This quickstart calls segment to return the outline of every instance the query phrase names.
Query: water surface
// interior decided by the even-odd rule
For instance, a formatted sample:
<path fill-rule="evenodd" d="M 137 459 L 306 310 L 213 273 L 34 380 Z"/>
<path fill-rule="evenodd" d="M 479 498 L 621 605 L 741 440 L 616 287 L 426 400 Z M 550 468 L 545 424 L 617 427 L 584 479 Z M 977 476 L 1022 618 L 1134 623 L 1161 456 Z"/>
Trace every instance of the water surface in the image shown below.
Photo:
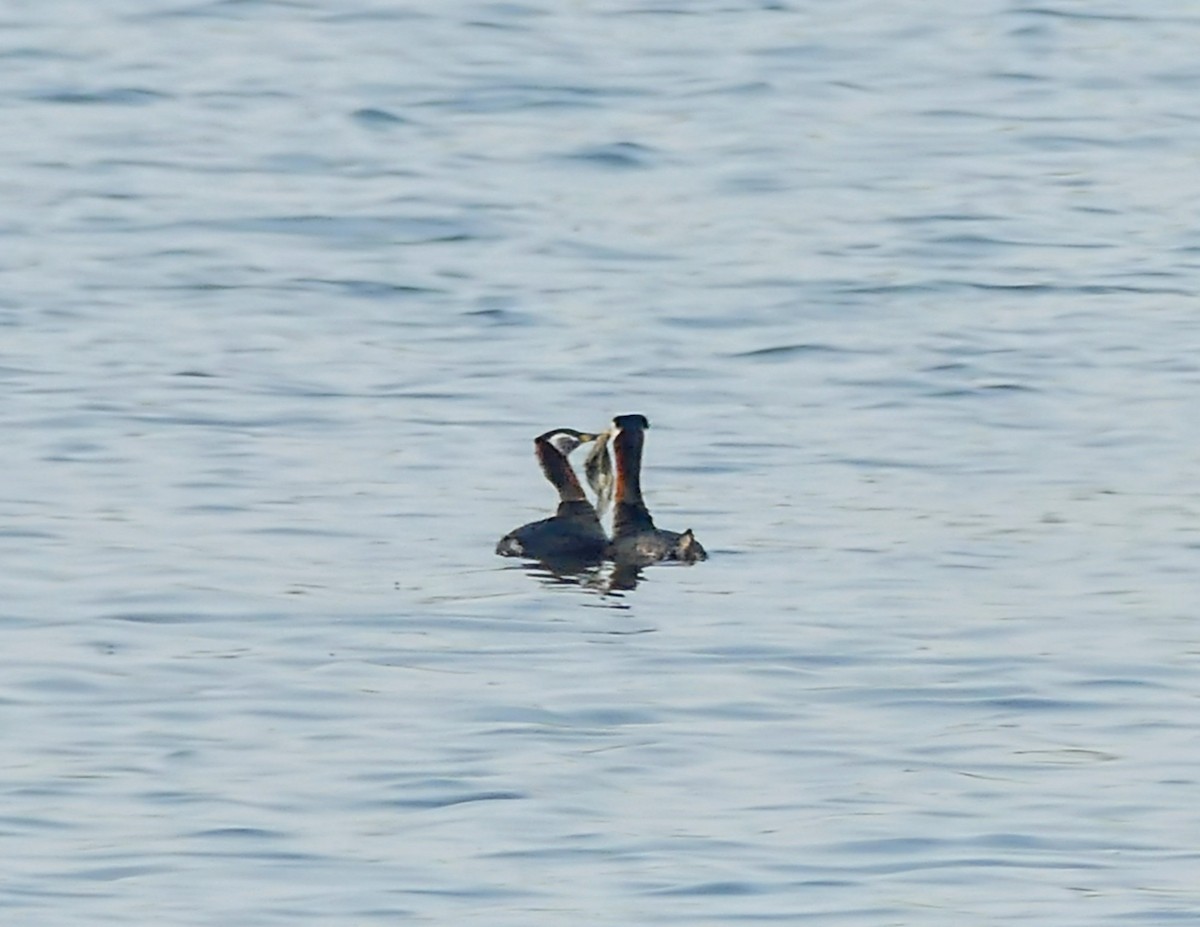
<path fill-rule="evenodd" d="M 62 2 L 4 13 L 0 339 L 3 453 L 0 708 L 8 732 L 0 829 L 7 876 L 0 899 L 11 923 L 211 925 L 819 923 L 823 925 L 1179 924 L 1197 917 L 1197 514 L 1196 152 L 1199 19 L 1189 5 L 963 4 L 640 3 Z M 496 538 L 554 504 L 533 462 L 531 437 L 555 425 L 591 430 L 628 411 L 651 418 L 644 488 L 660 526 L 695 529 L 712 559 L 693 568 L 653 567 L 634 590 L 562 582 L 491 554 Z"/>

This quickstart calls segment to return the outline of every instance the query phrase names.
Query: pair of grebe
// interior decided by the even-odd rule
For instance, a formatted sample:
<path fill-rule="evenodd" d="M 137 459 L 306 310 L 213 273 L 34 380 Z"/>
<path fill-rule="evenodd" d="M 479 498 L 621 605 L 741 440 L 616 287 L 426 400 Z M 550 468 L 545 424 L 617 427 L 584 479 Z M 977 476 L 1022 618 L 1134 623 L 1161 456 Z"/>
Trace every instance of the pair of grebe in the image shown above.
<path fill-rule="evenodd" d="M 656 528 L 641 495 L 640 475 L 647 419 L 639 414 L 617 416 L 609 433 L 600 435 L 558 428 L 535 438 L 535 452 L 544 474 L 559 492 L 560 502 L 555 516 L 521 526 L 503 537 L 496 547 L 496 554 L 540 560 L 570 560 L 598 562 L 602 558 L 637 567 L 665 560 L 691 563 L 707 559 L 707 554 L 690 529 L 679 533 Z M 612 539 L 607 538 L 595 507 L 590 503 L 567 457 L 583 443 L 610 440 L 616 472 Z M 588 463 L 588 475 L 602 502 L 604 497 L 603 474 L 607 460 L 607 449 L 598 446 L 603 458 L 593 454 Z"/>

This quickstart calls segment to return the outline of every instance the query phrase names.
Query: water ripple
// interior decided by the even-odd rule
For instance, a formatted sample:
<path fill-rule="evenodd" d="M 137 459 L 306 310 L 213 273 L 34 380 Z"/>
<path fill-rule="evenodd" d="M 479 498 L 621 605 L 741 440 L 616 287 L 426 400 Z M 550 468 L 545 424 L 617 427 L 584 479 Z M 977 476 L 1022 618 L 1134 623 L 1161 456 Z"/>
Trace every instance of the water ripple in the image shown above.
<path fill-rule="evenodd" d="M 1084 5 L 841 5 L 753 0 L 603 4 L 222 1 L 150 4 L 96 0 L 55 16 L 53 4 L 7 4 L 3 342 L 5 479 L 0 496 L 5 913 L 12 924 L 238 923 L 254 927 L 425 923 L 714 925 L 756 921 L 847 927 L 997 923 L 1192 923 L 1199 908 L 1194 805 L 1200 634 L 1195 627 L 1198 492 L 1195 168 L 1198 17 L 1187 10 Z M 495 537 L 555 506 L 529 442 L 550 426 L 597 430 L 629 410 L 650 417 L 641 488 L 661 524 L 694 527 L 713 555 L 704 565 L 624 571 L 515 564 L 492 555 Z"/>

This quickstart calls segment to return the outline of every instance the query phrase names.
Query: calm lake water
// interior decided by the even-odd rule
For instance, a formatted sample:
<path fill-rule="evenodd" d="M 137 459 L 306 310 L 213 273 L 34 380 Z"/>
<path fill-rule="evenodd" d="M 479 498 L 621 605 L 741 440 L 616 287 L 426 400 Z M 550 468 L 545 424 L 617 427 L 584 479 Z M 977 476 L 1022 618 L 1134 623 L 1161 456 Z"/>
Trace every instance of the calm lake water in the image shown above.
<path fill-rule="evenodd" d="M 6 478 L 0 494 L 0 713 L 6 734 L 0 770 L 0 911 L 9 925 L 597 925 L 811 923 L 834 927 L 1193 924 L 1200 915 L 1200 439 L 1195 408 L 1199 383 L 1200 15 L 1193 4 L 780 2 L 445 3 L 59 0 L 9 4 L 1 15 L 0 417 Z M 565 582 L 491 553 L 498 536 L 553 509 L 530 440 L 552 426 L 592 429 L 631 411 L 650 417 L 644 489 L 660 527 L 696 529 L 709 563 L 647 569 L 635 590 Z"/>

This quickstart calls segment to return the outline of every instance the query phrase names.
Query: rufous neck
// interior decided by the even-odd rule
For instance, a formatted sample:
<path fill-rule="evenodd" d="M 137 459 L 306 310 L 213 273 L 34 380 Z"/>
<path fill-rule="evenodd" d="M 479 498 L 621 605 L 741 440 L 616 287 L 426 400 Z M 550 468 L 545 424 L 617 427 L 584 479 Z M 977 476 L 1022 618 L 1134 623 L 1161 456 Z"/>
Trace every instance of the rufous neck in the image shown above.
<path fill-rule="evenodd" d="M 613 439 L 613 450 L 616 474 L 614 498 L 617 503 L 641 505 L 643 500 L 640 485 L 640 475 L 644 438 L 643 432 L 639 429 L 620 429 Z"/>
<path fill-rule="evenodd" d="M 541 467 L 547 479 L 555 486 L 559 493 L 560 502 L 586 501 L 586 497 L 579 481 L 566 456 L 547 440 L 539 438 L 535 443 L 537 456 Z"/>

